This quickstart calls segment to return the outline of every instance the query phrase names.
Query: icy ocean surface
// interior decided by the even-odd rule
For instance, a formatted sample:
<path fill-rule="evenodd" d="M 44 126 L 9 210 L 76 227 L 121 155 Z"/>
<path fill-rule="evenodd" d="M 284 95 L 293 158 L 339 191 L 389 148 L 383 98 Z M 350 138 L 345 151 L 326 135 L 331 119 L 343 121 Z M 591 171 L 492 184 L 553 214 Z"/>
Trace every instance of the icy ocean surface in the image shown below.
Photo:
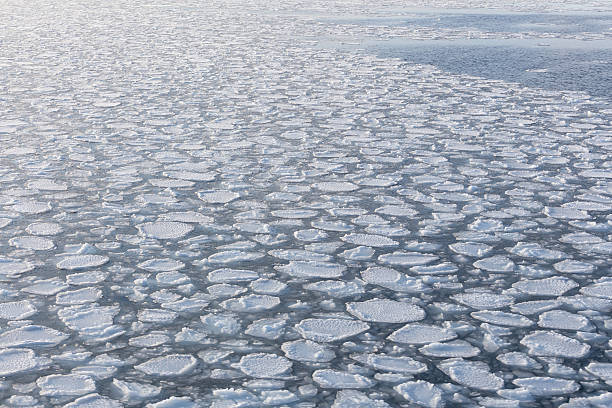
<path fill-rule="evenodd" d="M 0 3 L 0 402 L 2 407 L 404 407 L 612 407 L 612 136 L 610 96 L 610 1 L 315 1 L 56 1 L 5 0 Z"/>

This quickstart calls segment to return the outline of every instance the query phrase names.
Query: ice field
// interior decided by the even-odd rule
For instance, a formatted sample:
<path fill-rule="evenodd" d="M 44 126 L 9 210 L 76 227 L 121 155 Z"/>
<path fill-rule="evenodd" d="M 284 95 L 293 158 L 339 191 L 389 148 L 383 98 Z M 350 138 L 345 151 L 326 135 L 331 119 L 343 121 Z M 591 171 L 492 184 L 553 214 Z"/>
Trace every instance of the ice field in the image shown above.
<path fill-rule="evenodd" d="M 3 0 L 0 4 L 0 407 L 149 407 L 153 408 L 228 407 L 554 407 L 612 407 L 612 136 L 610 90 L 612 6 L 609 1 L 475 0 L 398 1 L 286 0 L 161 1 Z"/>

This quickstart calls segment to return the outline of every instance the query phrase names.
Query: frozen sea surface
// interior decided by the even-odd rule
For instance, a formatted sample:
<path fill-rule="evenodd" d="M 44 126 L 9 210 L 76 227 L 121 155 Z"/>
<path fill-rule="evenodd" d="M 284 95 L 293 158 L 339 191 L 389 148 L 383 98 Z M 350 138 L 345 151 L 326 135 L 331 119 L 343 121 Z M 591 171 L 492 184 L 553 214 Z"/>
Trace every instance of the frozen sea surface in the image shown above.
<path fill-rule="evenodd" d="M 433 407 L 612 407 L 612 137 L 610 93 L 610 1 L 432 0 L 424 9 L 418 1 L 218 1 L 213 6 L 201 2 L 123 1 L 31 1 L 6 0 L 0 4 L 0 262 L 0 406 L 5 407 Z"/>

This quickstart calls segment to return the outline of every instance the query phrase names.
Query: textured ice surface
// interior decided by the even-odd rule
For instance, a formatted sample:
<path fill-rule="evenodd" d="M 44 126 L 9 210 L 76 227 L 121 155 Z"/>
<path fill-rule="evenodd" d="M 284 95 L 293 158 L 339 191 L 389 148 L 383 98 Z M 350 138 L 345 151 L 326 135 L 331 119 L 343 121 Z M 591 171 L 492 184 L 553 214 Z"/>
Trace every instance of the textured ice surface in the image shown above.
<path fill-rule="evenodd" d="M 396 407 L 612 406 L 610 363 L 612 296 L 612 151 L 608 67 L 611 55 L 609 1 L 473 0 L 300 1 L 220 0 L 212 6 L 193 0 L 174 2 L 151 0 L 89 2 L 82 0 L 0 1 L 0 95 L 0 405 L 4 407 Z"/>

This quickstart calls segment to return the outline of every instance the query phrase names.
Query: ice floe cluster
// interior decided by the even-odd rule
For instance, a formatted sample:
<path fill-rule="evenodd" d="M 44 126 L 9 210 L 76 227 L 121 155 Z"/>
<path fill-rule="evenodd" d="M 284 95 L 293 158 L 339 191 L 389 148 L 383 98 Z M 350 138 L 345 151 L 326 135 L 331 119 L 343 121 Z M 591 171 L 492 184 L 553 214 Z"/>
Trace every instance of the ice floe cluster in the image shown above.
<path fill-rule="evenodd" d="M 318 44 L 320 36 L 364 35 L 365 28 L 318 21 L 313 13 L 325 6 L 328 13 L 370 12 L 363 2 L 303 2 L 223 1 L 211 8 L 198 2 L 108 1 L 92 9 L 88 1 L 36 2 L 36 13 L 17 0 L 0 4 L 2 49 L 0 67 L 0 400 L 5 407 L 260 407 L 525 406 L 612 407 L 612 129 L 608 102 L 579 93 L 543 91 L 505 82 L 445 73 L 434 68 Z M 507 4 L 502 2 L 434 2 L 435 6 L 468 7 Z M 385 13 L 419 3 L 390 1 L 379 6 Z M 549 7 L 543 2 L 506 2 L 519 10 Z M 603 2 L 591 1 L 585 8 L 603 8 Z"/>

